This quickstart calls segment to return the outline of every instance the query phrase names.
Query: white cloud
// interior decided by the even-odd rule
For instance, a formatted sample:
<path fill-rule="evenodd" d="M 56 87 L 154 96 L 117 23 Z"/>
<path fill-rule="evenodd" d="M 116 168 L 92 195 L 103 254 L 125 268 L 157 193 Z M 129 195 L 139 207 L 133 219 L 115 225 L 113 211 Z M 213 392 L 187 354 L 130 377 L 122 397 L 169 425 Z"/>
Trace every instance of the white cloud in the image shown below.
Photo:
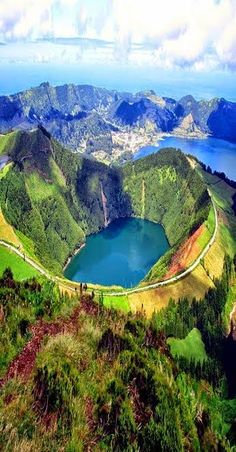
<path fill-rule="evenodd" d="M 236 0 L 68 0 L 0 0 L 0 40 L 9 41 L 26 39 L 30 40 L 45 37 L 72 37 L 79 36 L 109 40 L 114 42 L 114 54 L 115 58 L 139 62 L 144 60 L 162 67 L 180 67 L 185 66 L 200 70 L 229 67 L 236 68 Z M 144 43 L 151 46 L 146 48 L 145 52 L 134 52 L 134 43 Z"/>

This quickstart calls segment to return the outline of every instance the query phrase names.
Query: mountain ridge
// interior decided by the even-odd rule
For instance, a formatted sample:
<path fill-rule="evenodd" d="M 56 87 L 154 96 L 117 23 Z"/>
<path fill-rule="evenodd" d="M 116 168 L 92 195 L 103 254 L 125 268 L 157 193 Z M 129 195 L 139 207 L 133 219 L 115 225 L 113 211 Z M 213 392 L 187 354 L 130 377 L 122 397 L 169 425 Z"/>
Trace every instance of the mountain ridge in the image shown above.
<path fill-rule="evenodd" d="M 131 137 L 141 137 L 144 144 L 155 140 L 158 135 L 167 133 L 188 136 L 210 136 L 236 142 L 236 103 L 220 98 L 196 101 L 191 95 L 185 96 L 178 100 L 166 97 L 157 96 L 154 91 L 145 91 L 134 94 L 101 88 L 97 88 L 90 85 L 79 85 L 69 84 L 54 87 L 47 83 L 43 83 L 37 87 L 8 96 L 0 96 L 0 132 L 5 133 L 12 129 L 30 129 L 40 124 L 48 130 L 50 134 L 62 144 L 75 151 L 93 155 L 101 160 L 108 161 L 124 160 L 131 157 L 135 149 L 135 140 Z M 186 125 L 191 117 L 190 124 Z M 134 142 L 129 147 L 130 141 Z"/>

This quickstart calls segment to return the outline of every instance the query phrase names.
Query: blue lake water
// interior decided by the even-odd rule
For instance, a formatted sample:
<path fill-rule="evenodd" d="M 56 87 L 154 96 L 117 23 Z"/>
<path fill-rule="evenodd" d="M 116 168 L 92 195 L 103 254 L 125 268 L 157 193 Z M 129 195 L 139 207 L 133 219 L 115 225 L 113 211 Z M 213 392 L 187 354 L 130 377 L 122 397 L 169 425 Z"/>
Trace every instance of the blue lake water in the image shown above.
<path fill-rule="evenodd" d="M 168 250 L 169 244 L 162 226 L 146 220 L 130 218 L 128 219 L 118 219 L 111 223 L 107 228 L 96 234 L 89 236 L 86 240 L 86 245 L 71 261 L 65 271 L 65 276 L 71 280 L 75 281 L 105 285 L 120 285 L 124 287 L 131 287 L 137 285 L 144 277 L 157 260 Z"/>
<path fill-rule="evenodd" d="M 204 139 L 192 139 L 173 137 L 167 137 L 158 142 L 156 146 L 146 146 L 140 149 L 135 155 L 135 159 L 148 155 L 154 152 L 158 152 L 161 148 L 172 147 L 180 149 L 185 153 L 194 155 L 201 161 L 215 170 L 223 172 L 231 179 L 236 180 L 236 144 L 231 143 L 226 141 L 209 137 Z"/>

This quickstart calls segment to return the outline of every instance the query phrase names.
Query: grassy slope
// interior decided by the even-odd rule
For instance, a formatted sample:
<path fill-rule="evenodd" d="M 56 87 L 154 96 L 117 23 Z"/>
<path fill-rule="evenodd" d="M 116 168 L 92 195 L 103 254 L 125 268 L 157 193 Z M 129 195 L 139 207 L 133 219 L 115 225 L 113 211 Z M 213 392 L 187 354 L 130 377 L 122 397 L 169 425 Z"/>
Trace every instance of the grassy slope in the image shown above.
<path fill-rule="evenodd" d="M 112 297 L 104 295 L 103 303 L 105 307 L 111 309 L 111 308 L 120 310 L 127 313 L 130 311 L 130 306 L 128 301 L 128 297 L 126 295 L 118 297 Z"/>
<path fill-rule="evenodd" d="M 20 242 L 12 226 L 8 224 L 4 217 L 2 212 L 0 208 L 0 239 L 14 245 L 14 246 L 18 247 L 20 244 Z"/>
<path fill-rule="evenodd" d="M 162 223 L 165 229 L 170 244 L 174 245 L 183 240 L 193 228 L 200 225 L 208 215 L 210 204 L 206 188 L 196 171 L 192 169 L 186 157 L 181 153 L 172 149 L 168 149 L 126 165 L 123 170 L 124 176 L 124 188 L 130 198 L 134 215 L 141 217 L 143 216 L 152 221 Z M 145 196 L 143 196 L 143 184 L 145 187 Z"/>
<path fill-rule="evenodd" d="M 198 237 L 197 243 L 199 244 L 201 251 L 204 249 L 211 238 L 214 232 L 215 224 L 215 219 L 214 210 L 212 206 L 211 208 L 207 219 L 204 223 L 205 227 L 203 232 L 199 238 Z"/>
<path fill-rule="evenodd" d="M 24 280 L 30 278 L 39 276 L 39 274 L 36 269 L 33 268 L 20 257 L 13 252 L 7 249 L 0 245 L 0 277 L 4 271 L 7 267 L 10 267 L 16 280 Z"/>
<path fill-rule="evenodd" d="M 9 171 L 4 181 L 6 186 L 4 189 L 7 195 L 3 195 L 3 202 L 2 207 L 9 223 L 13 223 L 16 229 L 20 229 L 21 237 L 27 236 L 24 243 L 31 256 L 36 256 L 40 259 L 42 263 L 56 272 L 59 272 L 67 257 L 84 237 L 83 233 L 73 217 L 67 205 L 61 181 L 59 168 L 56 168 L 55 162 L 49 162 L 49 172 L 51 169 L 51 176 L 55 179 L 47 180 L 46 177 L 40 177 L 38 172 L 30 170 L 23 173 L 15 169 L 10 173 Z M 14 194 L 18 186 L 20 187 L 18 191 L 18 200 Z"/>
<path fill-rule="evenodd" d="M 8 149 L 12 144 L 13 143 L 16 136 L 17 132 L 12 132 L 4 135 L 0 135 L 0 155 L 3 154 L 3 155 L 8 153 Z"/>
<path fill-rule="evenodd" d="M 188 334 L 185 339 L 181 339 L 169 338 L 167 341 L 170 346 L 172 356 L 182 356 L 190 360 L 192 359 L 196 361 L 200 361 L 201 362 L 207 358 L 207 355 L 205 349 L 204 343 L 203 343 L 200 331 L 196 328 L 193 328 Z"/>
<path fill-rule="evenodd" d="M 183 279 L 172 285 L 137 294 L 128 295 L 128 299 L 132 312 L 141 311 L 144 305 L 147 316 L 151 316 L 154 311 L 159 311 L 162 307 L 167 305 L 170 298 L 177 299 L 181 297 L 186 297 L 190 299 L 194 296 L 198 299 L 203 298 L 205 293 L 209 287 L 214 287 L 213 278 L 218 278 L 221 276 L 225 252 L 227 252 L 232 258 L 236 251 L 236 219 L 231 208 L 232 202 L 232 195 L 236 192 L 216 176 L 212 176 L 200 169 L 199 170 L 202 176 L 208 185 L 217 206 L 219 218 L 219 229 L 216 240 L 205 257 L 204 262 L 200 265 L 189 275 Z"/>
<path fill-rule="evenodd" d="M 0 171 L 0 181 L 6 176 L 8 172 L 11 168 L 13 164 L 11 163 L 9 163 L 5 165 Z"/>

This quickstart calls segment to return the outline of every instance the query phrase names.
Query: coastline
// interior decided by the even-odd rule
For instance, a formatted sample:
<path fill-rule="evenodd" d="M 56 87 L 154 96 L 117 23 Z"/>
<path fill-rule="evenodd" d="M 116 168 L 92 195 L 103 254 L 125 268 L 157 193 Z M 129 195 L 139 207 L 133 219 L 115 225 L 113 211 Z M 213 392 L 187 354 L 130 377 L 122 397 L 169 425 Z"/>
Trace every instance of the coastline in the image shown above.
<path fill-rule="evenodd" d="M 66 261 L 63 267 L 63 272 L 65 271 L 67 267 L 70 263 L 71 261 L 74 257 L 75 256 L 81 251 L 81 249 L 85 247 L 86 243 L 84 243 L 86 242 L 82 243 L 79 247 L 75 249 L 71 255 L 70 254 Z"/>
<path fill-rule="evenodd" d="M 177 128 L 170 132 L 163 132 L 151 130 L 147 130 L 142 127 L 138 128 L 134 128 L 133 130 L 123 129 L 118 132 L 112 132 L 112 139 L 113 145 L 110 155 L 101 149 L 93 152 L 93 156 L 98 160 L 107 163 L 108 165 L 113 162 L 119 162 L 123 163 L 127 161 L 131 161 L 141 148 L 148 146 L 153 146 L 158 147 L 160 142 L 166 138 L 171 137 L 190 139 L 205 139 L 209 137 L 209 134 L 196 131 L 190 132 L 182 128 Z M 123 160 L 123 156 L 125 156 L 125 160 Z"/>

